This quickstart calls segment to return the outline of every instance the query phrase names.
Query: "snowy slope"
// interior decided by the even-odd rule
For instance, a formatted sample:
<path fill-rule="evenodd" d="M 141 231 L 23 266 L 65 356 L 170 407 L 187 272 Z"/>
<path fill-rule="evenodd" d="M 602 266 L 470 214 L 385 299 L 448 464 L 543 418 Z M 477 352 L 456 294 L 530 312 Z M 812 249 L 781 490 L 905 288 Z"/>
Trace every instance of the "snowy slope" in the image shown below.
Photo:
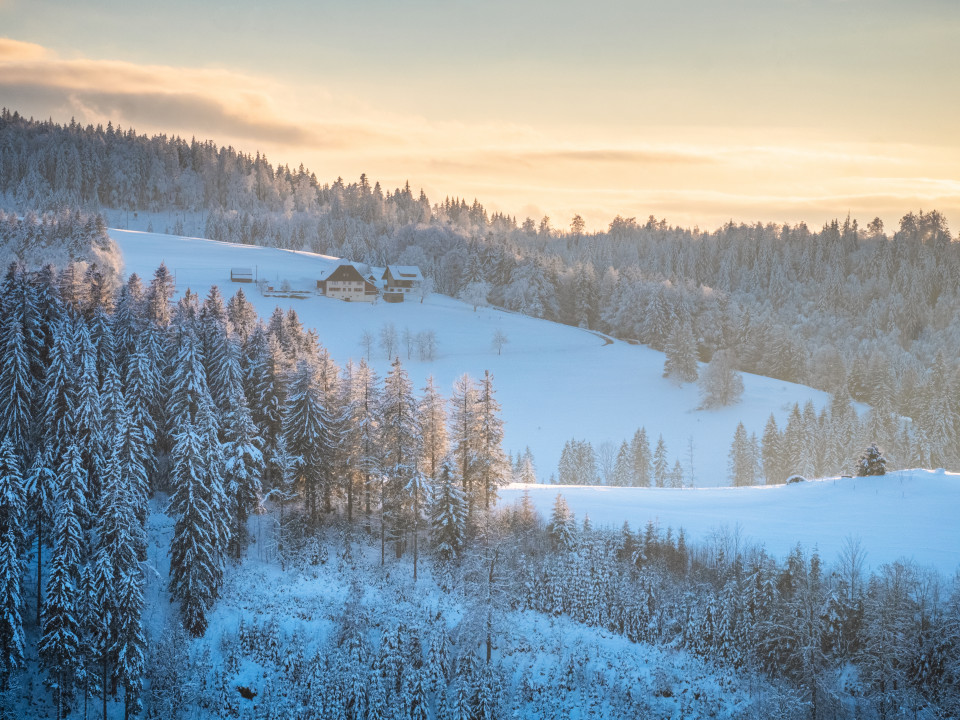
<path fill-rule="evenodd" d="M 178 294 L 190 287 L 202 296 L 216 283 L 227 298 L 241 286 L 263 317 L 277 306 L 294 308 L 307 328 L 316 328 L 323 343 L 342 366 L 348 358 L 361 358 L 360 336 L 365 329 L 377 336 L 382 325 L 393 322 L 399 336 L 406 327 L 413 331 L 434 330 L 438 341 L 437 360 L 424 363 L 400 354 L 418 389 L 431 373 L 447 395 L 455 379 L 465 372 L 478 379 L 487 368 L 493 373 L 506 424 L 505 449 L 515 454 L 529 444 L 537 463 L 539 478 L 545 482 L 555 471 L 562 447 L 572 436 L 599 445 L 605 441 L 618 444 L 644 425 L 653 446 L 662 432 L 670 455 L 670 465 L 678 458 L 688 473 L 688 447 L 691 436 L 694 444 L 694 469 L 697 486 L 727 485 L 726 460 L 736 425 L 741 419 L 749 431 L 760 434 L 771 411 L 782 426 L 793 403 L 812 399 L 819 410 L 829 397 L 810 388 L 758 376 L 744 376 L 746 391 L 740 404 L 719 410 L 698 411 L 699 398 L 696 385 L 678 386 L 662 378 L 663 353 L 617 341 L 610 344 L 588 331 L 487 308 L 473 312 L 472 306 L 435 294 L 425 302 L 354 304 L 313 296 L 303 300 L 261 297 L 255 286 L 230 283 L 230 267 L 251 267 L 277 287 L 286 279 L 293 289 L 314 289 L 316 278 L 337 264 L 336 259 L 316 254 L 112 229 L 109 233 L 123 252 L 126 273 L 137 272 L 146 283 L 162 260 L 176 276 Z M 499 357 L 491 346 L 491 338 L 498 328 L 510 339 Z M 389 367 L 386 359 L 378 349 L 372 361 L 381 377 Z"/>
<path fill-rule="evenodd" d="M 515 502 L 525 489 L 542 515 L 548 519 L 557 493 L 562 494 L 580 522 L 587 513 L 593 525 L 620 527 L 627 520 L 633 530 L 641 529 L 650 521 L 676 530 L 683 526 L 689 540 L 700 541 L 740 532 L 740 543 L 761 544 L 773 555 L 782 559 L 800 542 L 807 553 L 817 548 L 825 562 L 835 562 L 846 538 L 858 538 L 867 552 L 866 562 L 872 568 L 905 557 L 933 567 L 950 576 L 960 568 L 960 474 L 925 470 L 909 470 L 871 478 L 834 478 L 780 486 L 741 488 L 704 488 L 677 490 L 650 488 L 610 488 L 577 486 L 511 485 L 501 492 L 501 502 Z"/>

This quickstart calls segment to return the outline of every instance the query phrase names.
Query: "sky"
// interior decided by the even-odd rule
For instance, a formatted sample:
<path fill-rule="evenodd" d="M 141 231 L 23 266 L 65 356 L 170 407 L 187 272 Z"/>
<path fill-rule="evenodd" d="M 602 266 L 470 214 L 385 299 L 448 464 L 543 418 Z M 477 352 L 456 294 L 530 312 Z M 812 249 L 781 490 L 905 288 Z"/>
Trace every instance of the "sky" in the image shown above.
<path fill-rule="evenodd" d="M 357 2 L 310 0 L 131 3 L 127 0 L 0 0 L 0 104 L 29 116 L 134 127 L 137 131 L 210 139 L 296 167 L 302 162 L 324 182 L 366 174 L 389 190 L 409 181 L 436 202 L 448 195 L 480 200 L 487 208 L 523 218 L 549 216 L 554 228 L 566 229 L 575 212 L 593 229 L 603 229 L 614 216 L 665 218 L 672 224 L 712 229 L 728 220 L 819 224 L 850 213 L 864 223 L 879 215 L 890 229 L 908 211 L 939 209 L 960 231 L 960 45 L 960 4 L 953 0 L 599 0 L 587 3 L 561 0 Z"/>

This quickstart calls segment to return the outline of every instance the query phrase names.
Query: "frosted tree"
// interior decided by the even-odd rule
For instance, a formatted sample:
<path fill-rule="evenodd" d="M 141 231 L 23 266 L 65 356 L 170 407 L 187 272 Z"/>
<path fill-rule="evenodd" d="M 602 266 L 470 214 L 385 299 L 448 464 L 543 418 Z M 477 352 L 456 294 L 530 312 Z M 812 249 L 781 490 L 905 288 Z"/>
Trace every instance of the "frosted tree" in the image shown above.
<path fill-rule="evenodd" d="M 161 264 L 155 272 L 149 289 L 147 293 L 147 316 L 158 328 L 166 328 L 171 322 L 171 312 L 170 303 L 175 290 L 174 279 L 165 264 Z"/>
<path fill-rule="evenodd" d="M 633 461 L 631 455 L 629 446 L 626 441 L 623 441 L 618 449 L 615 460 L 611 484 L 619 487 L 623 487 L 632 485 L 633 475 Z"/>
<path fill-rule="evenodd" d="M 7 438 L 20 453 L 25 452 L 29 441 L 32 419 L 31 415 L 32 387 L 31 365 L 22 324 L 14 312 L 5 312 L 0 329 L 0 348 L 2 352 L 0 359 L 0 397 L 4 398 L 0 406 L 0 436 Z"/>
<path fill-rule="evenodd" d="M 734 404 L 739 401 L 744 389 L 742 377 L 734 368 L 734 359 L 730 351 L 721 350 L 716 352 L 702 373 L 699 384 L 701 397 L 701 405 L 705 408 L 714 408 Z"/>
<path fill-rule="evenodd" d="M 320 499 L 323 492 L 324 464 L 330 453 L 330 419 L 325 408 L 325 399 L 316 364 L 303 359 L 299 364 L 290 385 L 283 421 L 283 431 L 289 452 L 300 458 L 297 474 L 297 483 L 303 488 L 307 509 L 311 522 L 319 522 Z"/>
<path fill-rule="evenodd" d="M 678 489 L 683 487 L 684 479 L 684 473 L 683 468 L 679 460 L 676 460 L 669 476 L 669 487 Z"/>
<path fill-rule="evenodd" d="M 632 460 L 632 481 L 630 485 L 644 487 L 653 486 L 653 479 L 650 447 L 645 428 L 639 428 L 630 442 L 630 453 Z"/>
<path fill-rule="evenodd" d="M 464 374 L 455 381 L 450 401 L 450 434 L 451 456 L 454 469 L 466 494 L 471 512 L 473 508 L 475 464 L 480 432 L 479 423 L 478 393 L 474 383 L 468 375 Z"/>
<path fill-rule="evenodd" d="M 763 476 L 768 484 L 779 484 L 786 479 L 782 466 L 781 435 L 772 412 L 767 421 L 762 437 L 761 456 Z"/>
<path fill-rule="evenodd" d="M 517 482 L 526 483 L 537 483 L 537 475 L 536 468 L 532 452 L 528 445 L 523 453 L 518 455 L 515 474 L 515 478 Z"/>
<path fill-rule="evenodd" d="M 86 479 L 80 450 L 76 442 L 70 440 L 57 472 L 60 488 L 60 492 L 54 518 L 54 540 L 46 591 L 46 602 L 43 615 L 42 634 L 38 648 L 42 664 L 50 671 L 49 681 L 53 689 L 59 717 L 63 717 L 71 702 L 76 684 L 82 677 L 81 639 L 78 618 L 78 604 L 80 600 L 80 577 L 84 540 L 82 528 L 87 516 L 85 503 Z"/>
<path fill-rule="evenodd" d="M 22 581 L 25 569 L 26 531 L 26 495 L 20 462 L 14 443 L 6 436 L 0 446 L 0 696 L 8 690 L 10 674 L 22 666 L 25 654 L 23 627 L 24 603 Z"/>
<path fill-rule="evenodd" d="M 660 434 L 653 456 L 653 480 L 656 487 L 666 487 L 668 479 L 668 473 L 669 469 L 667 457 L 667 448 L 662 436 Z"/>
<path fill-rule="evenodd" d="M 72 432 L 72 423 L 76 400 L 73 332 L 68 322 L 64 321 L 53 329 L 53 343 L 43 385 L 44 400 L 42 415 L 43 441 L 51 448 L 52 457 L 62 457 L 64 448 Z"/>
<path fill-rule="evenodd" d="M 498 356 L 502 354 L 502 351 L 505 345 L 509 343 L 509 339 L 505 333 L 501 329 L 497 329 L 493 335 L 491 343 L 492 348 L 497 351 Z"/>
<path fill-rule="evenodd" d="M 247 299 L 241 287 L 234 295 L 227 304 L 226 311 L 230 326 L 241 344 L 245 344 L 257 325 L 258 317 L 255 308 Z"/>
<path fill-rule="evenodd" d="M 237 377 L 233 385 L 225 390 L 230 398 L 229 407 L 223 418 L 223 446 L 226 493 L 231 510 L 230 515 L 233 522 L 230 545 L 233 558 L 239 561 L 246 548 L 248 538 L 247 523 L 250 514 L 258 508 L 262 492 L 262 478 L 265 466 L 261 447 L 262 441 L 254 424 L 243 393 L 242 385 Z"/>
<path fill-rule="evenodd" d="M 861 456 L 858 463 L 858 476 L 881 476 L 885 474 L 886 459 L 875 442 L 867 447 Z"/>
<path fill-rule="evenodd" d="M 681 383 L 696 381 L 698 376 L 697 357 L 696 345 L 689 322 L 685 321 L 675 324 L 669 335 L 664 349 L 665 357 L 663 377 L 671 378 Z"/>
<path fill-rule="evenodd" d="M 503 422 L 500 416 L 501 407 L 495 396 L 492 375 L 486 370 L 480 383 L 477 407 L 477 423 L 478 427 L 477 450 L 475 461 L 475 476 L 482 494 L 484 509 L 489 510 L 492 502 L 496 501 L 498 488 L 506 482 L 509 476 L 509 463 L 502 449 L 503 433 Z"/>
<path fill-rule="evenodd" d="M 427 383 L 422 391 L 422 395 L 418 404 L 418 416 L 420 421 L 422 444 L 421 442 L 422 454 L 420 464 L 426 476 L 432 480 L 436 479 L 441 466 L 447 455 L 449 447 L 449 442 L 446 421 L 446 401 L 439 392 L 432 375 L 427 378 Z"/>
<path fill-rule="evenodd" d="M 751 441 L 742 422 L 736 428 L 729 455 L 728 468 L 731 482 L 734 487 L 750 486 L 756 483 L 759 460 L 756 453 L 756 447 Z"/>
<path fill-rule="evenodd" d="M 139 559 L 145 545 L 145 536 L 141 519 L 138 515 L 141 493 L 145 491 L 145 482 L 133 484 L 126 481 L 139 459 L 131 450 L 130 436 L 137 437 L 136 428 L 129 434 L 127 427 L 129 416 L 124 412 L 117 436 L 105 465 L 103 497 L 96 524 L 97 544 L 93 561 L 96 613 L 97 652 L 101 669 L 101 689 L 105 711 L 107 691 L 113 681 L 123 686 L 127 713 L 139 712 L 146 643 L 142 623 L 144 578 Z"/>
<path fill-rule="evenodd" d="M 171 566 L 170 589 L 173 597 L 180 602 L 180 613 L 185 629 L 194 637 L 202 636 L 207 628 L 207 615 L 217 596 L 222 580 L 225 561 L 225 540 L 228 533 L 227 519 L 219 513 L 225 504 L 221 482 L 208 470 L 208 459 L 205 454 L 205 429 L 185 418 L 180 424 L 181 430 L 175 435 L 173 453 L 174 492 L 167 512 L 175 517 L 174 532 L 171 547 Z"/>
<path fill-rule="evenodd" d="M 350 460 L 346 480 L 347 513 L 349 521 L 353 515 L 355 488 L 362 490 L 364 512 L 368 519 L 371 513 L 371 497 L 374 481 L 378 474 L 380 449 L 378 441 L 380 420 L 378 411 L 379 403 L 379 380 L 374 370 L 368 366 L 363 358 L 358 365 L 347 364 L 348 381 L 344 386 L 348 396 L 345 405 L 346 425 L 342 443 L 344 452 Z"/>
<path fill-rule="evenodd" d="M 419 461 L 421 450 L 421 437 L 416 402 L 412 392 L 412 384 L 399 358 L 395 358 L 384 380 L 379 409 L 380 421 L 380 442 L 383 455 L 383 470 L 386 477 L 381 502 L 389 527 L 390 538 L 395 541 L 398 558 L 402 548 L 402 535 L 407 526 L 407 516 L 411 503 L 405 492 L 412 477 L 419 472 Z M 381 540 L 385 540 L 385 529 L 381 528 Z"/>
<path fill-rule="evenodd" d="M 458 560 L 465 544 L 467 519 L 467 502 L 465 494 L 454 478 L 448 465 L 444 464 L 441 468 L 431 497 L 429 512 L 431 545 L 440 562 L 449 562 Z"/>
<path fill-rule="evenodd" d="M 548 536 L 554 548 L 560 551 L 570 551 L 576 546 L 577 531 L 575 517 L 571 511 L 564 497 L 558 493 L 555 500 L 547 530 Z"/>

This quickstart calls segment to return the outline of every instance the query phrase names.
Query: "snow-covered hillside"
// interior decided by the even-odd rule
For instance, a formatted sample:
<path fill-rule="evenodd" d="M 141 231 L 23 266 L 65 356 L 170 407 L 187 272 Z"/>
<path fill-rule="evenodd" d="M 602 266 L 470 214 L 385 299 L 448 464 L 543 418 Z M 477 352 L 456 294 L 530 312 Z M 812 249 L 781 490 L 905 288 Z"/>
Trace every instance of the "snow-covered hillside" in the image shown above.
<path fill-rule="evenodd" d="M 336 259 L 316 254 L 112 229 L 110 233 L 123 253 L 126 273 L 136 272 L 147 282 L 162 260 L 176 276 L 178 294 L 189 288 L 204 296 L 214 284 L 228 297 L 241 286 L 262 316 L 268 316 L 275 306 L 294 308 L 306 327 L 316 329 L 322 342 L 340 364 L 363 355 L 360 338 L 365 330 L 377 337 L 384 324 L 393 323 L 398 334 L 434 330 L 439 350 L 434 361 L 408 360 L 401 342 L 401 357 L 419 388 L 431 373 L 448 395 L 454 380 L 465 372 L 477 378 L 488 368 L 493 374 L 506 425 L 505 449 L 515 454 L 529 445 L 537 463 L 539 478 L 546 482 L 555 471 L 565 441 L 574 437 L 599 445 L 629 439 L 640 426 L 645 427 L 653 445 L 662 432 L 672 463 L 678 458 L 689 475 L 689 441 L 693 439 L 693 469 L 697 486 L 728 485 L 726 459 L 737 423 L 743 421 L 749 432 L 760 434 L 771 411 L 782 427 L 792 403 L 812 400 L 819 410 L 828 400 L 826 395 L 810 388 L 763 377 L 744 375 L 745 392 L 740 403 L 720 410 L 700 411 L 698 389 L 693 383 L 679 387 L 662 377 L 663 354 L 645 347 L 610 341 L 584 330 L 488 308 L 478 309 L 447 297 L 432 294 L 425 302 L 353 304 L 316 296 L 300 300 L 260 296 L 255 286 L 230 283 L 230 267 L 250 267 L 278 288 L 286 280 L 293 289 L 313 289 L 322 273 L 337 264 Z M 490 342 L 498 329 L 510 340 L 499 357 Z M 382 377 L 388 366 L 382 350 L 374 350 L 373 364 Z"/>
<path fill-rule="evenodd" d="M 847 538 L 859 539 L 867 554 L 866 563 L 873 568 L 906 557 L 950 575 L 960 568 L 960 525 L 957 521 L 957 509 L 960 505 L 960 474 L 923 470 L 908 470 L 877 477 L 833 478 L 779 486 L 742 488 L 703 488 L 679 490 L 651 488 L 616 488 L 573 486 L 511 485 L 500 494 L 504 502 L 515 502 L 526 489 L 540 513 L 548 518 L 558 492 L 562 494 L 579 521 L 588 514 L 592 524 L 619 527 L 626 520 L 634 530 L 641 529 L 650 521 L 677 530 L 682 527 L 690 540 L 728 542 L 739 534 L 740 544 L 759 544 L 779 559 L 785 557 L 799 541 L 807 553 L 816 548 L 826 562 L 835 562 Z"/>

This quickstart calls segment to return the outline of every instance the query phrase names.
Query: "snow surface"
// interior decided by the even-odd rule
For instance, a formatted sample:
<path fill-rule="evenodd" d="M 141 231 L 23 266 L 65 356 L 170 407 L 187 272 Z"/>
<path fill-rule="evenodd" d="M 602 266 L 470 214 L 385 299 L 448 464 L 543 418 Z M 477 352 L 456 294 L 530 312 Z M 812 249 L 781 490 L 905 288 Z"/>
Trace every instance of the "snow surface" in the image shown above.
<path fill-rule="evenodd" d="M 588 514 L 593 525 L 619 527 L 627 520 L 633 530 L 642 529 L 651 520 L 662 528 L 684 529 L 689 541 L 730 542 L 739 532 L 740 546 L 757 543 L 778 558 L 783 558 L 800 542 L 807 553 L 816 548 L 827 563 L 836 561 L 846 538 L 858 538 L 867 554 L 865 563 L 872 568 L 906 557 L 951 576 L 960 566 L 960 474 L 925 470 L 906 470 L 879 477 L 830 478 L 787 485 L 738 488 L 661 489 L 511 484 L 501 492 L 501 502 L 516 502 L 526 489 L 539 512 L 548 519 L 557 494 L 561 493 L 580 522 Z"/>
<path fill-rule="evenodd" d="M 670 466 L 679 458 L 689 477 L 688 446 L 693 437 L 693 467 L 696 486 L 728 485 L 727 457 L 737 423 L 743 421 L 748 431 L 760 435 L 771 411 L 782 428 L 793 404 L 812 400 L 819 411 L 829 400 L 826 394 L 807 387 L 759 376 L 744 375 L 745 393 L 738 404 L 717 410 L 698 410 L 699 396 L 696 384 L 678 385 L 661 377 L 664 355 L 648 348 L 610 340 L 589 331 L 490 308 L 479 308 L 433 293 L 422 305 L 415 296 L 402 303 L 349 303 L 313 295 L 303 300 L 261 296 L 255 285 L 230 283 L 230 267 L 250 267 L 277 288 L 285 279 L 293 289 L 314 290 L 318 278 L 341 262 L 334 258 L 310 253 L 114 229 L 109 232 L 122 251 L 126 273 L 136 272 L 147 284 L 162 260 L 175 275 L 179 295 L 189 287 L 203 297 L 216 284 L 227 299 L 241 287 L 263 318 L 277 306 L 295 309 L 305 327 L 317 329 L 321 341 L 339 364 L 361 357 L 360 335 L 367 330 L 377 337 L 384 324 L 393 323 L 399 338 L 407 327 L 412 332 L 435 331 L 439 351 L 431 363 L 408 358 L 402 341 L 399 354 L 418 389 L 431 373 L 447 396 L 455 379 L 466 372 L 476 379 L 486 370 L 492 371 L 505 422 L 505 450 L 514 454 L 530 446 L 542 482 L 555 473 L 564 442 L 574 437 L 599 445 L 629 440 L 639 427 L 645 427 L 653 449 L 661 432 L 668 447 Z M 382 378 L 390 366 L 378 347 L 371 362 Z M 491 344 L 495 330 L 501 330 L 509 340 L 499 357 Z"/>

